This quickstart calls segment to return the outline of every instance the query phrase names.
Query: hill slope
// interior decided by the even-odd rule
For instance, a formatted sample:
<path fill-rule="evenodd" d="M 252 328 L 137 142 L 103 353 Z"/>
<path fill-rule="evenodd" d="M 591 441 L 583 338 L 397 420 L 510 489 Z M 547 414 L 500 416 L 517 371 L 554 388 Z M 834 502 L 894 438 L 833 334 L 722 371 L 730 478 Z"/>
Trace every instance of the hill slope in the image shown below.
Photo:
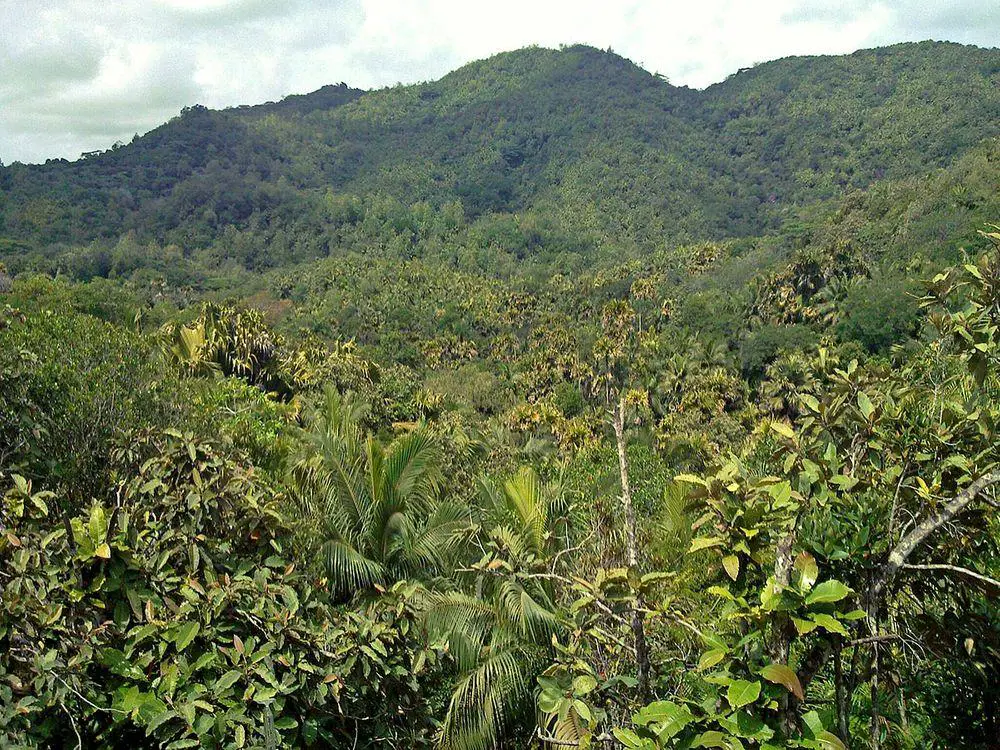
<path fill-rule="evenodd" d="M 72 163 L 15 164 L 0 171 L 0 243 L 8 255 L 61 243 L 83 243 L 133 232 L 138 238 L 177 243 L 187 251 L 211 246 L 232 230 L 253 231 L 269 247 L 280 229 L 285 243 L 309 248 L 294 256 L 302 259 L 336 252 L 336 226 L 347 195 L 362 214 L 379 216 L 425 202 L 431 212 L 458 203 L 466 220 L 512 213 L 532 217 L 545 241 L 589 252 L 611 246 L 640 249 L 696 239 L 755 235 L 770 232 L 845 192 L 883 178 L 907 178 L 949 163 L 986 138 L 1000 134 L 1000 51 L 929 42 L 862 51 L 847 56 L 790 58 L 756 66 L 702 92 L 676 87 L 611 53 L 580 46 L 556 50 L 529 48 L 472 63 L 435 82 L 365 93 L 341 85 L 270 104 L 219 111 L 195 107 L 131 144 Z"/>

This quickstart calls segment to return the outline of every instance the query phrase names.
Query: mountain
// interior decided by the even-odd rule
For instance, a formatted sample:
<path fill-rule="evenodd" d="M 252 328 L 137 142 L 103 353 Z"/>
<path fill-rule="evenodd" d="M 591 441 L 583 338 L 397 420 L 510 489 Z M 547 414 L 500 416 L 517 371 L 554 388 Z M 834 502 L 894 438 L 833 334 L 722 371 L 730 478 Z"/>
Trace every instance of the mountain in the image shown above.
<path fill-rule="evenodd" d="M 129 144 L 73 162 L 51 161 L 43 165 L 14 164 L 0 170 L 0 244 L 9 257 L 132 234 L 142 240 L 179 244 L 187 253 L 215 246 L 226 233 L 249 231 L 266 235 L 264 254 L 279 230 L 287 243 L 311 247 L 299 259 L 337 252 L 332 204 L 354 199 L 366 214 L 425 203 L 433 212 L 458 203 L 468 222 L 510 214 L 533 219 L 546 239 L 589 253 L 613 246 L 631 251 L 700 239 L 761 235 L 812 214 L 849 191 L 881 180 L 909 178 L 949 164 L 983 140 L 1000 134 L 1000 50 L 926 42 L 856 52 L 847 56 L 787 58 L 742 71 L 702 91 L 674 86 L 614 54 L 579 45 L 558 50 L 527 48 L 471 63 L 435 82 L 364 92 L 341 85 L 263 105 L 216 111 L 197 106 Z M 258 258 L 266 267 L 286 260 Z"/>

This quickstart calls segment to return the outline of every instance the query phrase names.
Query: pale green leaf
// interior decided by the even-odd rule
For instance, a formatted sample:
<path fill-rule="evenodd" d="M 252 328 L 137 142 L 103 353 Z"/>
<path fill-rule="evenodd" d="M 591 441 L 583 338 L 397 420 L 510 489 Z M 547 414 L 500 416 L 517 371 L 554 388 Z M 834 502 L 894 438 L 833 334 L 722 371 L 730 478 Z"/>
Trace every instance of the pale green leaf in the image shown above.
<path fill-rule="evenodd" d="M 843 599 L 849 595 L 851 590 L 843 583 L 835 579 L 831 579 L 823 582 L 816 586 L 814 590 L 806 597 L 806 604 L 837 602 Z"/>
<path fill-rule="evenodd" d="M 732 708 L 736 709 L 753 702 L 759 697 L 761 689 L 761 685 L 759 681 L 752 682 L 743 680 L 734 680 L 729 686 L 727 692 L 727 700 Z"/>

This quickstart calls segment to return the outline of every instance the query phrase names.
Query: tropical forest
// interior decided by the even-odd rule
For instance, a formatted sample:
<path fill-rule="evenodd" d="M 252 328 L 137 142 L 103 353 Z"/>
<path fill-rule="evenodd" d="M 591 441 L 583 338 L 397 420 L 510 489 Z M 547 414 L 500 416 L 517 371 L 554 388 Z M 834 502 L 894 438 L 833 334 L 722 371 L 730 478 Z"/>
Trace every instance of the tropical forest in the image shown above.
<path fill-rule="evenodd" d="M 472 62 L 435 81 L 362 91 L 339 83 L 270 103 L 217 109 L 193 104 L 152 131 L 74 160 L 0 164 L 0 748 L 424 748 L 428 750 L 953 749 L 1000 747 L 1000 51 L 939 41 L 758 63 L 702 90 L 675 85 L 612 51 L 587 46 L 529 47 Z"/>

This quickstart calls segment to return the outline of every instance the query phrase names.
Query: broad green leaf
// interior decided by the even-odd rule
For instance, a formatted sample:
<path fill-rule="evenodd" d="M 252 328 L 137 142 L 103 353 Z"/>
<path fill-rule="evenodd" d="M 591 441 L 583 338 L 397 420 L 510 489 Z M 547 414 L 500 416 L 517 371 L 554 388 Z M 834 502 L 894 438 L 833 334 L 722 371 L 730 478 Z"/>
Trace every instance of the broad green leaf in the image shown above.
<path fill-rule="evenodd" d="M 820 613 L 811 615 L 811 619 L 820 626 L 831 632 L 846 636 L 850 634 L 840 621 L 828 614 Z"/>
<path fill-rule="evenodd" d="M 787 502 L 791 498 L 792 490 L 790 483 L 786 480 L 778 482 L 767 487 L 767 492 L 774 498 L 776 502 L 781 503 Z"/>
<path fill-rule="evenodd" d="M 804 693 L 799 679 L 794 671 L 787 666 L 782 664 L 774 663 L 764 668 L 760 673 L 763 678 L 775 684 L 782 685 L 798 698 L 800 701 L 804 699 Z"/>
<path fill-rule="evenodd" d="M 796 558 L 794 562 L 794 569 L 799 573 L 799 590 L 803 592 L 807 591 L 811 589 L 818 577 L 818 567 L 814 557 L 807 552 L 802 551 Z"/>
<path fill-rule="evenodd" d="M 643 748 L 645 744 L 643 739 L 638 736 L 634 731 L 624 728 L 617 727 L 612 729 L 612 733 L 618 741 L 622 743 L 626 748 L 635 749 Z"/>
<path fill-rule="evenodd" d="M 736 733 L 743 737 L 760 741 L 766 741 L 774 736 L 774 730 L 764 723 L 760 718 L 745 711 L 740 711 L 736 717 L 736 722 L 737 726 Z"/>
<path fill-rule="evenodd" d="M 715 730 L 711 730 L 698 735 L 690 746 L 692 748 L 722 748 L 726 750 L 730 750 L 731 746 L 723 733 Z"/>
<path fill-rule="evenodd" d="M 727 575 L 734 581 L 738 578 L 740 569 L 740 563 L 738 555 L 728 555 L 723 558 L 722 563 Z"/>
<path fill-rule="evenodd" d="M 593 691 L 597 686 L 597 680 L 590 675 L 579 675 L 573 679 L 573 692 L 579 695 L 585 695 Z"/>
<path fill-rule="evenodd" d="M 726 651 L 728 650 L 728 646 L 725 640 L 715 632 L 706 629 L 699 634 L 705 645 L 712 649 L 720 649 Z"/>
<path fill-rule="evenodd" d="M 164 723 L 177 716 L 176 712 L 172 710 L 165 710 L 153 717 L 146 726 L 146 735 L 150 736 Z"/>
<path fill-rule="evenodd" d="M 174 642 L 178 652 L 183 651 L 191 642 L 200 630 L 200 624 L 197 622 L 189 622 L 180 627 L 174 637 Z"/>
<path fill-rule="evenodd" d="M 593 716 L 589 706 L 583 700 L 575 699 L 572 704 L 577 714 L 589 724 L 593 723 Z"/>
<path fill-rule="evenodd" d="M 783 422 L 773 421 L 770 425 L 772 430 L 784 437 L 791 439 L 795 438 L 795 433 L 791 426 Z"/>
<path fill-rule="evenodd" d="M 714 666 L 724 659 L 727 654 L 726 649 L 713 649 L 703 653 L 699 660 L 697 667 L 698 671 L 703 671 Z"/>
<path fill-rule="evenodd" d="M 866 420 L 869 420 L 875 409 L 873 404 L 865 392 L 859 391 L 857 398 L 858 406 L 862 414 Z"/>
<path fill-rule="evenodd" d="M 868 615 L 863 609 L 857 609 L 850 612 L 838 615 L 838 618 L 842 620 L 853 621 L 863 619 Z"/>
<path fill-rule="evenodd" d="M 799 397 L 802 403 L 811 411 L 818 413 L 820 409 L 819 401 L 813 396 L 806 394 L 800 394 Z"/>
<path fill-rule="evenodd" d="M 828 731 L 825 730 L 818 733 L 816 738 L 819 743 L 822 750 L 848 750 L 839 737 Z"/>
<path fill-rule="evenodd" d="M 824 731 L 824 727 L 817 711 L 812 710 L 805 713 L 802 717 L 803 723 L 810 734 L 814 737 Z"/>
<path fill-rule="evenodd" d="M 723 539 L 716 537 L 699 537 L 692 540 L 689 552 L 693 552 L 722 545 L 725 541 Z"/>
<path fill-rule="evenodd" d="M 807 605 L 818 603 L 837 602 L 843 599 L 850 594 L 850 589 L 843 583 L 835 579 L 831 579 L 823 582 L 816 586 L 814 590 L 807 596 L 805 601 Z"/>
<path fill-rule="evenodd" d="M 102 505 L 95 503 L 91 510 L 88 526 L 88 532 L 95 545 L 106 537 L 108 528 L 108 520 L 106 514 Z"/>
<path fill-rule="evenodd" d="M 734 709 L 740 708 L 754 701 L 759 697 L 761 689 L 761 685 L 759 681 L 752 682 L 743 680 L 734 680 L 729 686 L 727 692 L 727 699 L 731 707 Z"/>
<path fill-rule="evenodd" d="M 546 714 L 553 714 L 558 711 L 563 701 L 562 693 L 552 692 L 544 690 L 539 693 L 537 700 L 537 704 L 540 710 Z"/>
<path fill-rule="evenodd" d="M 213 686 L 213 690 L 218 692 L 225 691 L 237 682 L 244 675 L 238 670 L 230 670 L 217 680 Z"/>
<path fill-rule="evenodd" d="M 774 731 L 759 718 L 744 710 L 740 710 L 728 716 L 718 718 L 718 723 L 731 734 L 748 739 L 754 739 L 760 741 L 767 740 L 774 736 Z"/>

